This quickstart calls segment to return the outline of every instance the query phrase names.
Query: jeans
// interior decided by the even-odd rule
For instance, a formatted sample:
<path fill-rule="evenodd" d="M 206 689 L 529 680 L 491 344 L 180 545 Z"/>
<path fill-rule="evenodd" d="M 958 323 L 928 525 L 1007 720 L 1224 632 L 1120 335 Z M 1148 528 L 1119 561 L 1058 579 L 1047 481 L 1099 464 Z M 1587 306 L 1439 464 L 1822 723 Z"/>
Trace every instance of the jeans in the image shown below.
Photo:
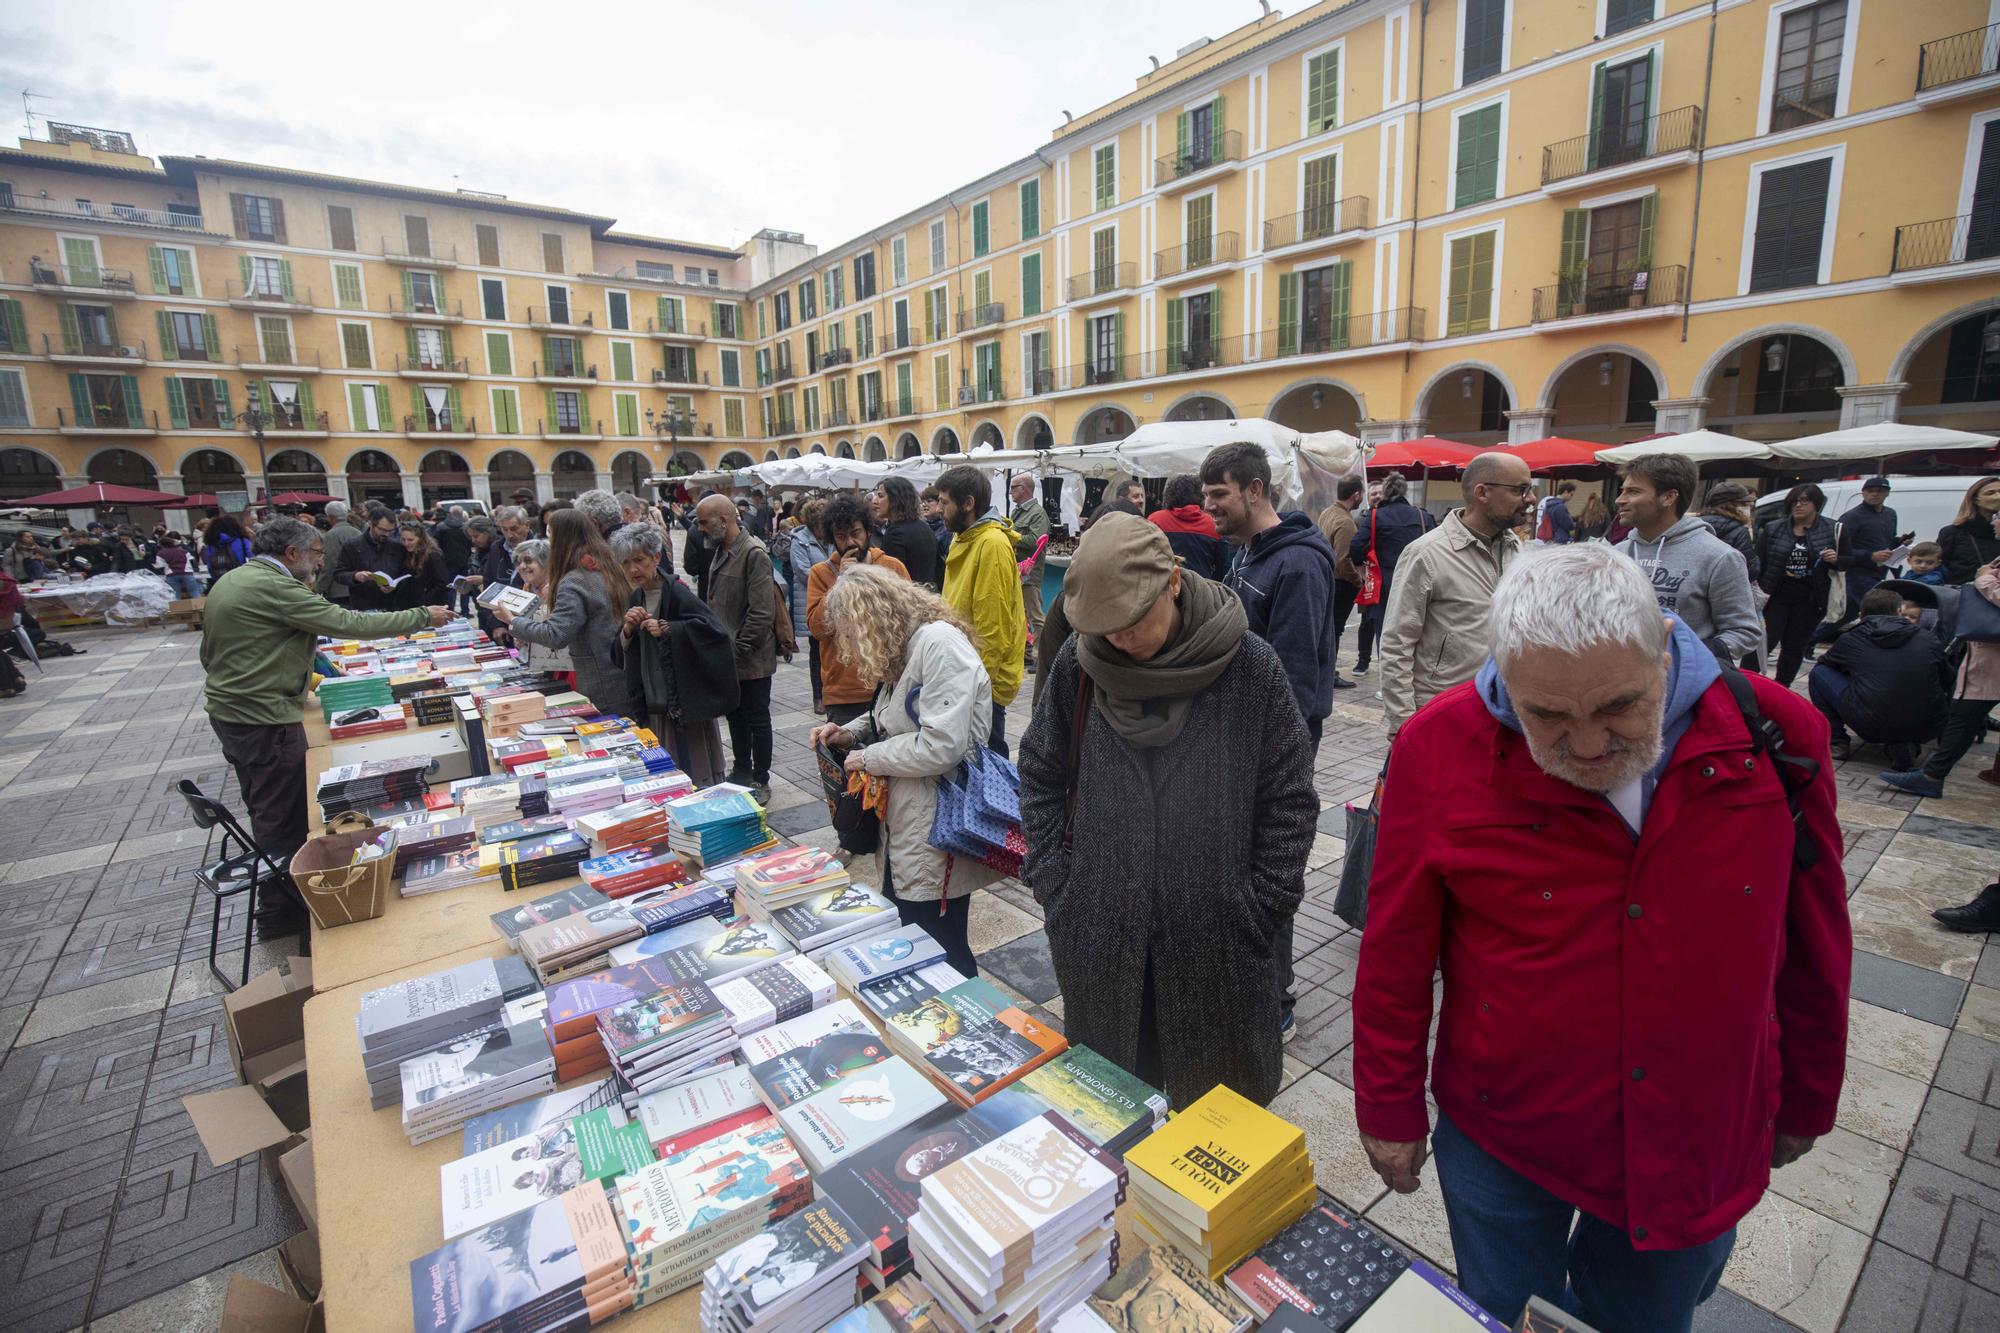
<path fill-rule="evenodd" d="M 1812 702 L 1827 719 L 1831 729 L 1831 740 L 1838 742 L 1846 739 L 1845 723 L 1840 714 L 1840 706 L 1848 690 L 1849 682 L 1846 674 L 1826 664 L 1815 665 L 1808 677 L 1808 693 Z"/>
<path fill-rule="evenodd" d="M 1005 736 L 1006 710 L 1004 705 L 995 702 L 991 705 L 992 717 L 988 746 L 1003 757 L 1010 757 Z"/>
<path fill-rule="evenodd" d="M 194 599 L 202 596 L 202 587 L 200 579 L 192 573 L 166 574 L 166 582 L 174 599 Z"/>
<path fill-rule="evenodd" d="M 732 754 L 731 777 L 749 776 L 756 784 L 768 783 L 773 743 L 771 708 L 772 677 L 740 680 L 740 697 L 738 707 L 727 715 Z"/>
<path fill-rule="evenodd" d="M 1369 661 L 1381 629 L 1383 605 L 1378 603 L 1372 606 L 1363 607 L 1359 630 L 1356 663 L 1356 671 L 1364 670 Z"/>
<path fill-rule="evenodd" d="M 232 723 L 211 718 L 211 726 L 221 743 L 223 755 L 235 773 L 250 820 L 251 832 L 260 850 L 286 865 L 308 838 L 310 829 L 306 780 L 306 744 L 302 724 L 266 725 Z"/>
<path fill-rule="evenodd" d="M 1995 704 L 1995 700 L 1954 698 L 1950 703 L 1945 724 L 1935 749 L 1923 769 L 1926 776 L 1942 781 L 1980 736 L 1985 717 Z"/>
<path fill-rule="evenodd" d="M 1624 1231 L 1578 1210 L 1483 1151 L 1440 1111 L 1431 1141 L 1462 1289 L 1496 1319 L 1511 1327 L 1533 1294 L 1559 1305 L 1603 1333 L 1688 1333 L 1696 1306 L 1714 1293 L 1735 1240 L 1735 1228 L 1702 1245 L 1678 1250 L 1635 1251 Z"/>
<path fill-rule="evenodd" d="M 1334 585 L 1333 617 L 1335 632 L 1333 649 L 1337 675 L 1337 663 L 1339 644 L 1355 606 L 1355 599 L 1359 591 L 1357 585 L 1336 578 Z"/>
<path fill-rule="evenodd" d="M 1767 648 L 1776 652 L 1775 680 L 1782 686 L 1790 688 L 1802 663 L 1820 616 L 1814 610 L 1813 579 L 1782 578 L 1765 607 Z"/>

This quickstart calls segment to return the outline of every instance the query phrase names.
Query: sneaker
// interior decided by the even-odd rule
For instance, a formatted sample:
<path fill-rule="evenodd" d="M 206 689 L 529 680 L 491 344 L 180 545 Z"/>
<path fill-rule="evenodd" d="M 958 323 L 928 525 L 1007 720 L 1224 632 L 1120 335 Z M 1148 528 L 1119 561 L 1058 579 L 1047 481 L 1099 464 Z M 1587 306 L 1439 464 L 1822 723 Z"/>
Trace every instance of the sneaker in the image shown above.
<path fill-rule="evenodd" d="M 1949 929 L 1966 933 L 1987 932 L 2000 930 L 2000 881 L 1984 887 L 1973 901 L 1965 905 L 1936 909 L 1932 913 L 1934 918 Z"/>
<path fill-rule="evenodd" d="M 1352 670 L 1354 674 L 1366 674 L 1369 669 L 1369 661 L 1365 658 L 1356 663 Z"/>
<path fill-rule="evenodd" d="M 768 781 L 747 784 L 751 786 L 751 794 L 758 805 L 768 811 L 771 795 L 771 790 Z"/>
<path fill-rule="evenodd" d="M 1943 786 L 1941 780 L 1930 777 L 1920 770 L 1907 771 L 1886 771 L 1878 774 L 1878 779 L 1887 785 L 1902 791 L 1928 798 L 1939 798 L 1943 796 Z"/>
<path fill-rule="evenodd" d="M 1281 1044 L 1288 1043 L 1296 1036 L 1296 1025 L 1294 1013 L 1290 1010 L 1286 1010 L 1282 1013 L 1279 1025 Z"/>

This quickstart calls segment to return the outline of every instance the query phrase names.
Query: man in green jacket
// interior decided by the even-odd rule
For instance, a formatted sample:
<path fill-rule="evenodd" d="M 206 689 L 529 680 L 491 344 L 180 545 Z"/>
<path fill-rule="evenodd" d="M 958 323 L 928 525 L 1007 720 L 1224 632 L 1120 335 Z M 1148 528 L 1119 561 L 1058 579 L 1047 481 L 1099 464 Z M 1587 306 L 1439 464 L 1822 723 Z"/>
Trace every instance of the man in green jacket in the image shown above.
<path fill-rule="evenodd" d="M 1044 617 L 1042 594 L 1043 559 L 1037 548 L 1038 542 L 1051 533 L 1051 524 L 1044 506 L 1036 496 L 1037 485 L 1034 476 L 1019 472 L 1012 477 L 1009 490 L 1013 503 L 1010 520 L 1015 531 L 1014 552 L 1017 561 L 1031 561 L 1021 579 L 1021 591 L 1026 620 L 1026 641 L 1031 642 L 1039 638 Z"/>
<path fill-rule="evenodd" d="M 950 468 L 936 480 L 942 516 L 953 537 L 946 559 L 943 598 L 973 626 L 992 687 L 992 721 L 988 745 L 1005 756 L 1005 710 L 1019 692 L 1025 653 L 1025 620 L 1022 612 L 1020 577 L 1015 563 L 1016 533 L 1006 518 L 992 509 L 991 482 L 976 466 L 960 465 Z"/>
<path fill-rule="evenodd" d="M 313 526 L 282 516 L 259 528 L 252 542 L 253 559 L 223 575 L 208 594 L 203 611 L 202 663 L 205 673 L 205 706 L 226 758 L 237 776 L 260 849 L 285 862 L 306 841 L 309 830 L 302 703 L 318 635 L 374 639 L 444 626 L 452 615 L 444 606 L 375 613 L 345 610 L 315 593 L 311 585 L 322 563 L 324 537 Z"/>

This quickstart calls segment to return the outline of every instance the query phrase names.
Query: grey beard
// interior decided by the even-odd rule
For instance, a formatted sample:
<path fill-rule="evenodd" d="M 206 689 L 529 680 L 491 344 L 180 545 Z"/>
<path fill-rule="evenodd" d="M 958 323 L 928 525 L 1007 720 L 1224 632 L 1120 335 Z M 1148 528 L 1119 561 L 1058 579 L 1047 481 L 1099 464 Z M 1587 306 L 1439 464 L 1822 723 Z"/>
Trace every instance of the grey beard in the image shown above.
<path fill-rule="evenodd" d="M 1584 790 L 1602 794 L 1618 789 L 1640 778 L 1658 762 L 1663 745 L 1660 729 L 1660 717 L 1656 716 L 1646 742 L 1611 741 L 1614 761 L 1605 767 L 1585 768 L 1577 763 L 1565 740 L 1545 749 L 1524 731 L 1533 759 L 1542 770 L 1554 778 Z"/>

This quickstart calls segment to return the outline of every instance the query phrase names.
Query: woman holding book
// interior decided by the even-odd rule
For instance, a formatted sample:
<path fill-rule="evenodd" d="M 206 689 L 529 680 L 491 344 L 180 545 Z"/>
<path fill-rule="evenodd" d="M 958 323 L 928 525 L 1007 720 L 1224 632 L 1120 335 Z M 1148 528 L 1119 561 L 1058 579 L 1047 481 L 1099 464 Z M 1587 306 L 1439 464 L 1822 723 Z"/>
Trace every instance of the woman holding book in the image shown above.
<path fill-rule="evenodd" d="M 440 548 L 426 526 L 420 521 L 406 520 L 399 524 L 399 539 L 406 554 L 404 581 L 389 592 L 389 609 L 452 604 L 452 577 Z"/>
<path fill-rule="evenodd" d="M 678 579 L 662 575 L 660 561 L 665 539 L 660 529 L 647 524 L 630 524 L 614 532 L 609 544 L 631 587 L 628 606 L 612 649 L 612 659 L 622 667 L 629 688 L 643 700 L 649 727 L 683 771 L 704 789 L 720 781 L 729 772 L 718 722 L 740 701 L 731 637 L 718 616 Z"/>
<path fill-rule="evenodd" d="M 514 569 L 513 584 L 539 596 L 546 585 L 550 543 L 544 538 L 530 538 L 517 543 L 511 553 Z M 529 670 L 546 673 L 562 679 L 573 686 L 575 679 L 574 668 L 568 650 L 544 647 L 538 644 L 520 642 L 519 647 L 523 666 Z"/>
<path fill-rule="evenodd" d="M 623 613 L 612 609 L 626 607 L 631 593 L 626 578 L 595 524 L 579 511 L 568 509 L 557 512 L 548 524 L 550 557 L 539 608 L 517 617 L 500 605 L 492 608 L 495 617 L 508 625 L 519 642 L 569 650 L 576 674 L 576 687 L 601 714 L 635 717 L 644 703 L 628 684 L 623 668 L 612 659 Z"/>
<path fill-rule="evenodd" d="M 981 743 L 991 729 L 991 684 L 969 624 L 931 589 L 870 565 L 857 565 L 842 572 L 823 602 L 837 651 L 862 679 L 878 688 L 869 712 L 845 726 L 827 725 L 814 729 L 813 742 L 848 749 L 846 769 L 887 780 L 887 812 L 878 860 L 883 893 L 896 902 L 902 923 L 920 926 L 945 948 L 947 961 L 967 977 L 978 973 L 967 935 L 971 893 L 1000 877 L 985 865 L 945 854 L 930 844 L 939 778 L 954 771 Z"/>

